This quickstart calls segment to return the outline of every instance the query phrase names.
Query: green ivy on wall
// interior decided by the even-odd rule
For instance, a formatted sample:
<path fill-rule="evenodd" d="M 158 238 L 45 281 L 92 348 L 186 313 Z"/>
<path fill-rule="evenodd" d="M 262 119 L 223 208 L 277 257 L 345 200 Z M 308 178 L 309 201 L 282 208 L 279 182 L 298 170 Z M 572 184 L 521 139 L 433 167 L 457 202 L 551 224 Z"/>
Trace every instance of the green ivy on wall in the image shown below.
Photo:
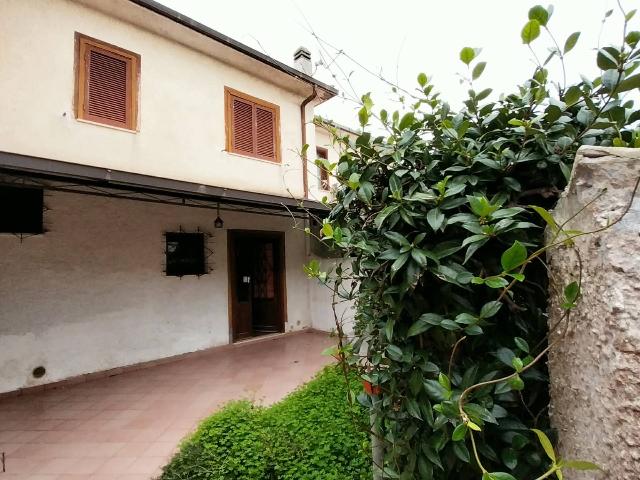
<path fill-rule="evenodd" d="M 567 182 L 575 154 L 580 145 L 598 145 L 640 147 L 640 132 L 635 129 L 640 113 L 626 97 L 640 88 L 640 32 L 630 29 L 635 11 L 624 12 L 624 33 L 620 45 L 597 49 L 596 60 L 602 74 L 571 85 L 549 78 L 547 64 L 559 60 L 564 74 L 564 60 L 580 40 L 578 31 L 559 44 L 548 29 L 553 8 L 533 7 L 520 36 L 527 47 L 544 34 L 552 41 L 547 58 L 536 67 L 532 77 L 510 94 L 490 101 L 492 90 L 475 87 L 486 67 L 474 48 L 463 48 L 459 59 L 468 67 L 468 98 L 460 111 L 455 111 L 438 95 L 426 74 L 420 74 L 416 91 L 398 90 L 405 113 L 376 110 L 369 94 L 362 97 L 359 119 L 364 131 L 354 141 L 333 129 L 335 142 L 343 152 L 337 164 L 318 160 L 340 183 L 332 209 L 322 226 L 321 239 L 347 258 L 330 272 L 323 272 L 315 260 L 305 267 L 308 274 L 325 282 L 338 297 L 354 300 L 356 315 L 355 337 L 347 339 L 338 321 L 340 343 L 332 352 L 347 368 L 356 370 L 376 394 L 359 393 L 358 400 L 374 414 L 373 435 L 384 447 L 383 478 L 530 480 L 562 475 L 562 468 L 596 468 L 588 462 L 558 460 L 551 444 L 548 417 L 548 379 L 544 359 L 548 348 L 546 311 L 549 288 L 564 289 L 564 327 L 571 321 L 570 312 L 580 296 L 580 271 L 570 285 L 550 284 L 544 260 L 544 228 L 548 228 L 551 246 L 571 245 L 571 239 L 588 232 L 567 231 L 548 211 Z M 373 121 L 386 133 L 376 136 L 369 131 Z"/>

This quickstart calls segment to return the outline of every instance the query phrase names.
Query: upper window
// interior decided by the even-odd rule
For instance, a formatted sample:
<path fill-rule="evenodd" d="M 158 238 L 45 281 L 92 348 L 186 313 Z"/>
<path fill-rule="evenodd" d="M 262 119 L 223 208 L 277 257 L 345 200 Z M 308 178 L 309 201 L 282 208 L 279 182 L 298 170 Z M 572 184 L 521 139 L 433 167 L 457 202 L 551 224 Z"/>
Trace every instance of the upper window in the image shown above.
<path fill-rule="evenodd" d="M 279 106 L 258 99 L 226 87 L 225 88 L 227 147 L 228 151 L 267 160 L 280 162 L 279 122 Z"/>
<path fill-rule="evenodd" d="M 327 191 L 330 189 L 329 176 L 329 172 L 324 166 L 320 165 L 319 167 L 319 185 L 321 189 Z M 317 157 L 320 159 L 328 160 L 328 150 L 325 148 L 317 147 L 316 149 Z"/>
<path fill-rule="evenodd" d="M 41 189 L 14 187 L 3 187 L 0 187 L 0 232 L 4 233 L 25 234 L 39 234 L 43 233 L 43 192 Z"/>
<path fill-rule="evenodd" d="M 76 33 L 76 114 L 77 118 L 131 130 L 135 130 L 137 125 L 138 82 L 140 61 L 139 55 Z"/>

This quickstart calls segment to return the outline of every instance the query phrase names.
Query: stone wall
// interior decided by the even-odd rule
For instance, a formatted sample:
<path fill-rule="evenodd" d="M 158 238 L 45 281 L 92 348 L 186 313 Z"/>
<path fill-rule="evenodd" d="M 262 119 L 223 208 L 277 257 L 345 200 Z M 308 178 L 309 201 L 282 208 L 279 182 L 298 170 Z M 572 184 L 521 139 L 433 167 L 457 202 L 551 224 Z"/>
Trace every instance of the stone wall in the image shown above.
<path fill-rule="evenodd" d="M 549 361 L 552 400 L 551 411 L 552 425 L 558 430 L 560 458 L 588 460 L 599 464 L 607 473 L 565 471 L 566 480 L 599 479 L 640 479 L 640 191 L 631 202 L 635 184 L 640 174 L 640 149 L 584 147 L 578 151 L 570 183 L 557 206 L 554 215 L 558 221 L 568 219 L 595 198 L 566 228 L 587 232 L 603 228 L 616 221 L 631 203 L 631 207 L 621 220 L 602 232 L 575 239 L 576 249 L 561 247 L 550 252 L 552 302 L 549 323 L 553 327 L 561 318 L 559 292 L 570 282 L 579 279 L 578 254 L 582 260 L 582 297 L 577 308 L 569 318 L 566 336 L 553 346 Z M 552 331 L 552 342 L 564 333 L 565 327 L 563 323 Z"/>

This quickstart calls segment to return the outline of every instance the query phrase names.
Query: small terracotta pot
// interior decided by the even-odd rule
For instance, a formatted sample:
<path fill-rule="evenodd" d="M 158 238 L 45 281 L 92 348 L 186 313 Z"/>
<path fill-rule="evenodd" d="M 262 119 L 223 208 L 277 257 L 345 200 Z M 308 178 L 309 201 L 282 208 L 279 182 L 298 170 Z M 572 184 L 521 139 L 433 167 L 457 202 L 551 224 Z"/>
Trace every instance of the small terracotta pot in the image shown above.
<path fill-rule="evenodd" d="M 368 381 L 364 380 L 362 381 L 364 389 L 367 394 L 371 396 L 375 396 L 380 395 L 381 391 L 381 387 L 378 385 L 373 385 Z"/>

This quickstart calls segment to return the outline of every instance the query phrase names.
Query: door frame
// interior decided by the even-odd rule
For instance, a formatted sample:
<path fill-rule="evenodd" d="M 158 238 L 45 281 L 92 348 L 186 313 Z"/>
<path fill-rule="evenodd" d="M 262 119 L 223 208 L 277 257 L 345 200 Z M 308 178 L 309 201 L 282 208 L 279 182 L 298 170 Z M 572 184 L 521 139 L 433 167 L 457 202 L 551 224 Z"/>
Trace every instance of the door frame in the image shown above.
<path fill-rule="evenodd" d="M 279 270 L 280 274 L 275 286 L 277 290 L 279 299 L 278 306 L 280 322 L 279 327 L 279 333 L 285 332 L 285 325 L 287 321 L 287 299 L 286 276 L 285 245 L 285 232 L 277 231 L 234 229 L 227 230 L 227 260 L 228 282 L 228 316 L 230 343 L 233 343 L 237 341 L 235 334 L 236 329 L 234 311 L 234 307 L 237 301 L 235 288 L 236 284 L 237 276 L 235 261 L 235 242 L 240 238 L 251 238 L 258 239 L 277 240 L 278 245 L 279 261 L 275 267 Z"/>

